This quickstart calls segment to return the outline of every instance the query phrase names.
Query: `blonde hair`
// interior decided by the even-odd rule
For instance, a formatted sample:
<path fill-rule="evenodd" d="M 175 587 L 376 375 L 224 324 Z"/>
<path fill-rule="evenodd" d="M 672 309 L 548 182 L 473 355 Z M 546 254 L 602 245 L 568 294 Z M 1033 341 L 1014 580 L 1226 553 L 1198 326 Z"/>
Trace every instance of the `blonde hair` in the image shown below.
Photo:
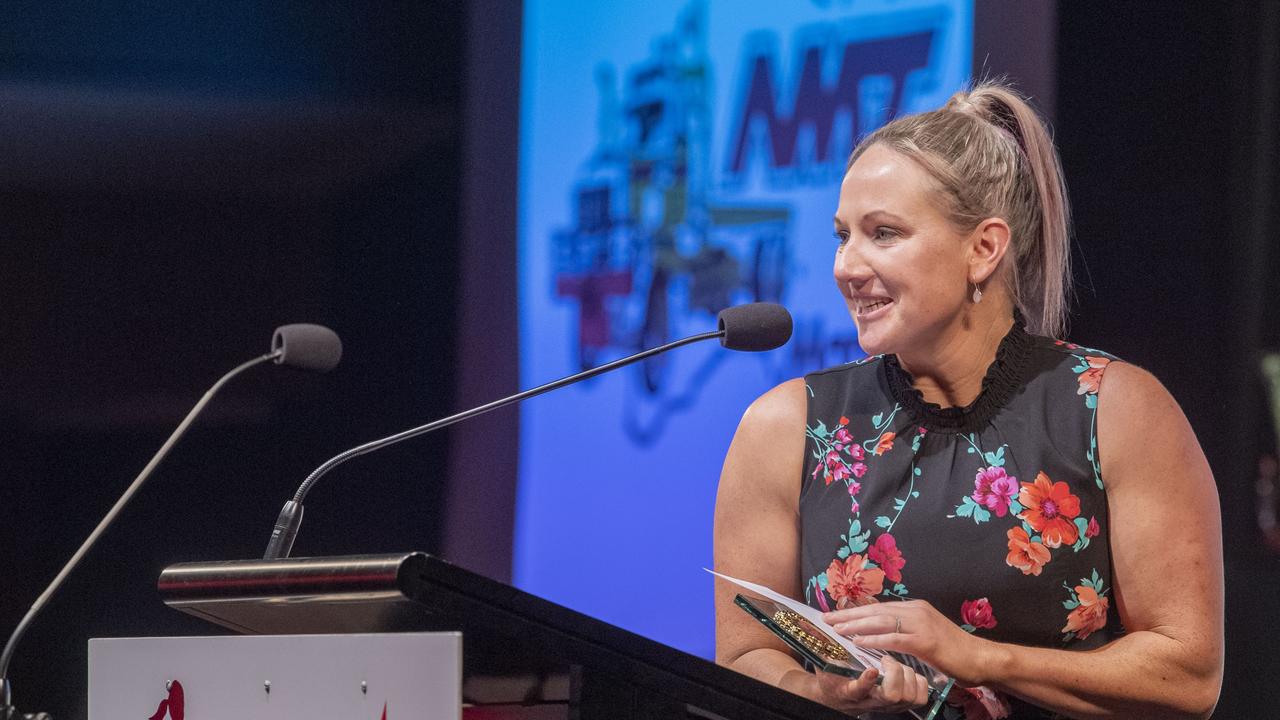
<path fill-rule="evenodd" d="M 1059 160 L 1046 125 L 1020 94 L 1000 81 L 988 81 L 954 94 L 942 108 L 893 120 L 862 140 L 849 158 L 849 168 L 868 147 L 878 143 L 916 160 L 938 183 L 952 223 L 966 233 L 987 217 L 1001 217 L 1010 225 L 1012 266 L 1003 272 L 1015 306 L 1022 315 L 1030 333 L 1058 338 L 1065 336 L 1070 287 L 1069 209 Z"/>

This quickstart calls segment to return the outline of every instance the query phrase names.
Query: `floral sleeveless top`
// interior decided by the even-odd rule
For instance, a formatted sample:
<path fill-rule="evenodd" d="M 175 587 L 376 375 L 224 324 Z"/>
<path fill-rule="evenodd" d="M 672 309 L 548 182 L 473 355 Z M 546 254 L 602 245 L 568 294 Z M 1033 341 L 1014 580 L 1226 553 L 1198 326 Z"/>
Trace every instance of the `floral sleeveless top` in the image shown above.
<path fill-rule="evenodd" d="M 1108 509 L 1096 438 L 1097 394 L 1110 354 L 1028 334 L 1018 321 L 1002 341 L 976 401 L 960 409 L 926 403 L 894 356 L 878 356 L 807 375 L 808 403 L 806 458 L 799 504 L 801 523 L 801 575 L 806 603 L 824 611 L 869 601 L 927 600 L 965 630 L 1000 642 L 1078 650 L 1097 648 L 1122 632 L 1112 597 Z M 1049 712 L 981 688 L 970 691 L 957 688 L 942 718 L 1048 718 Z"/>

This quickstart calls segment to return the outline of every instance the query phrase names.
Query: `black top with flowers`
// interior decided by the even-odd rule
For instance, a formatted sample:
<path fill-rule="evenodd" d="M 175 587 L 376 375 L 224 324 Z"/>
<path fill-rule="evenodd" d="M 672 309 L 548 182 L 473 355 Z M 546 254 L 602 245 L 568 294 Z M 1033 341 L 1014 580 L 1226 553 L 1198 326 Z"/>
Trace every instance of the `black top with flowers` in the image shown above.
<path fill-rule="evenodd" d="M 1110 354 L 1029 334 L 1017 323 L 1002 341 L 976 401 L 960 409 L 926 403 L 894 356 L 876 356 L 805 377 L 809 396 L 805 469 L 800 497 L 802 579 L 806 603 L 824 610 L 865 602 L 925 599 L 967 631 L 1002 642 L 1070 649 L 1095 649 L 1121 632 L 1112 597 L 1108 510 L 1096 441 L 1097 394 Z M 986 697 L 982 704 L 973 693 L 961 691 L 967 717 L 1041 718 L 1045 713 L 1015 699 Z"/>

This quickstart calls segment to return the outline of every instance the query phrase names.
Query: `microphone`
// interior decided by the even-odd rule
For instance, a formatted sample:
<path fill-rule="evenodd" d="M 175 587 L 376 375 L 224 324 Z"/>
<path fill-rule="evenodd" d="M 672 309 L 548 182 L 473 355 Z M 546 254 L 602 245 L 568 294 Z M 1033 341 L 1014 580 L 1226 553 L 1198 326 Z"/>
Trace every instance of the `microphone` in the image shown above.
<path fill-rule="evenodd" d="M 785 344 L 791 336 L 793 327 L 791 315 L 783 306 L 772 303 L 757 302 L 728 308 L 718 314 L 718 324 L 722 346 L 732 350 L 754 352 L 772 350 Z"/>
<path fill-rule="evenodd" d="M 276 521 L 263 558 L 269 560 L 288 558 L 302 521 L 304 499 L 319 478 L 343 462 L 405 440 L 437 430 L 470 418 L 625 366 L 682 346 L 718 337 L 723 347 L 732 350 L 752 352 L 765 351 L 779 347 L 789 341 L 792 331 L 792 317 L 783 306 L 771 303 L 752 303 L 725 309 L 717 315 L 718 330 L 691 336 L 596 367 L 439 420 L 352 448 L 330 459 L 315 469 L 304 481 L 290 500 L 285 503 Z"/>
<path fill-rule="evenodd" d="M 342 355 L 343 347 L 340 339 L 334 331 L 324 326 L 312 324 L 290 324 L 278 328 L 274 331 L 271 348 L 276 363 L 300 369 L 321 372 L 328 372 L 338 365 Z"/>
<path fill-rule="evenodd" d="M 299 369 L 326 372 L 337 365 L 342 355 L 342 344 L 336 333 L 326 327 L 312 324 L 291 324 L 278 327 L 273 334 L 271 351 L 233 368 L 210 387 L 112 507 L 50 584 L 31 606 L 9 638 L 0 657 L 0 720 L 48 718 L 45 713 L 19 714 L 11 702 L 11 685 L 8 674 L 8 668 L 18 642 L 32 621 L 104 532 L 108 528 L 219 390 L 233 378 L 249 368 L 267 361 Z"/>

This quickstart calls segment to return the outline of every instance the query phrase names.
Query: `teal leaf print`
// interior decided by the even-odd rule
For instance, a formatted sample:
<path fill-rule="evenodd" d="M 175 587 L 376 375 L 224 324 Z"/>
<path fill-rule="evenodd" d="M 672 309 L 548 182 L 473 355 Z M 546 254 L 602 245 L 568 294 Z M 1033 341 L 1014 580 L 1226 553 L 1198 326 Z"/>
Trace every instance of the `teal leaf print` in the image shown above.
<path fill-rule="evenodd" d="M 905 585 L 901 583 L 896 583 L 893 588 L 893 592 L 898 595 L 908 595 L 909 591 Z"/>
<path fill-rule="evenodd" d="M 1010 501 L 1008 513 L 1016 517 L 1020 513 L 1024 511 L 1025 509 L 1015 497 Z"/>
<path fill-rule="evenodd" d="M 922 440 L 927 431 L 923 426 L 918 426 L 912 441 L 912 450 L 913 454 L 918 454 L 921 446 Z"/>
<path fill-rule="evenodd" d="M 850 550 L 848 546 L 845 546 L 838 548 L 837 553 L 838 558 L 842 560 L 848 558 L 851 554 Z"/>
<path fill-rule="evenodd" d="M 991 516 L 990 511 L 975 502 L 971 496 L 966 496 L 960 505 L 955 508 L 955 516 L 962 517 L 970 517 L 978 524 L 989 521 Z"/>
<path fill-rule="evenodd" d="M 1005 446 L 1001 446 L 995 453 L 987 452 L 982 455 L 990 467 L 1003 467 L 1005 462 L 1004 454 Z"/>
<path fill-rule="evenodd" d="M 1073 522 L 1078 530 L 1078 540 L 1072 547 L 1073 551 L 1078 552 L 1088 547 L 1090 540 L 1087 535 L 1089 525 L 1088 520 L 1082 517 L 1076 517 Z"/>
<path fill-rule="evenodd" d="M 814 434 L 824 438 L 824 439 L 830 437 L 831 431 L 827 429 L 824 422 L 819 420 L 816 427 L 813 430 Z"/>
<path fill-rule="evenodd" d="M 895 498 L 893 507 L 894 511 L 900 511 L 905 505 L 907 501 L 905 498 Z"/>
<path fill-rule="evenodd" d="M 912 491 L 911 493 L 911 497 L 916 498 L 920 497 L 919 496 L 919 491 Z M 917 474 L 919 474 L 918 471 L 917 469 Z"/>
<path fill-rule="evenodd" d="M 976 627 L 972 625 L 966 623 L 966 624 L 961 625 L 961 629 L 968 633 L 972 633 L 976 632 Z"/>
<path fill-rule="evenodd" d="M 868 548 L 869 544 L 868 540 L 871 533 L 870 529 L 864 532 L 861 531 L 861 527 L 860 520 L 855 519 L 851 523 L 848 538 L 848 549 L 853 553 L 862 553 Z"/>
<path fill-rule="evenodd" d="M 875 523 L 879 528 L 887 528 L 891 525 L 891 521 L 889 517 L 884 515 L 876 516 Z"/>
<path fill-rule="evenodd" d="M 818 586 L 825 592 L 828 588 L 828 579 L 825 571 L 819 574 L 816 579 Z"/>
<path fill-rule="evenodd" d="M 1092 409 L 1096 409 L 1098 404 L 1097 395 L 1092 393 L 1090 393 L 1085 395 L 1085 403 L 1087 408 Z"/>
<path fill-rule="evenodd" d="M 878 428 L 881 424 L 883 416 L 883 412 L 878 413 L 872 417 L 872 422 L 874 426 Z"/>
<path fill-rule="evenodd" d="M 1082 578 L 1082 583 L 1091 587 L 1100 594 L 1104 593 L 1102 580 L 1097 570 L 1093 569 L 1091 580 Z"/>
<path fill-rule="evenodd" d="M 921 469 L 917 467 L 918 468 L 914 468 L 913 473 L 917 477 L 921 475 Z"/>

